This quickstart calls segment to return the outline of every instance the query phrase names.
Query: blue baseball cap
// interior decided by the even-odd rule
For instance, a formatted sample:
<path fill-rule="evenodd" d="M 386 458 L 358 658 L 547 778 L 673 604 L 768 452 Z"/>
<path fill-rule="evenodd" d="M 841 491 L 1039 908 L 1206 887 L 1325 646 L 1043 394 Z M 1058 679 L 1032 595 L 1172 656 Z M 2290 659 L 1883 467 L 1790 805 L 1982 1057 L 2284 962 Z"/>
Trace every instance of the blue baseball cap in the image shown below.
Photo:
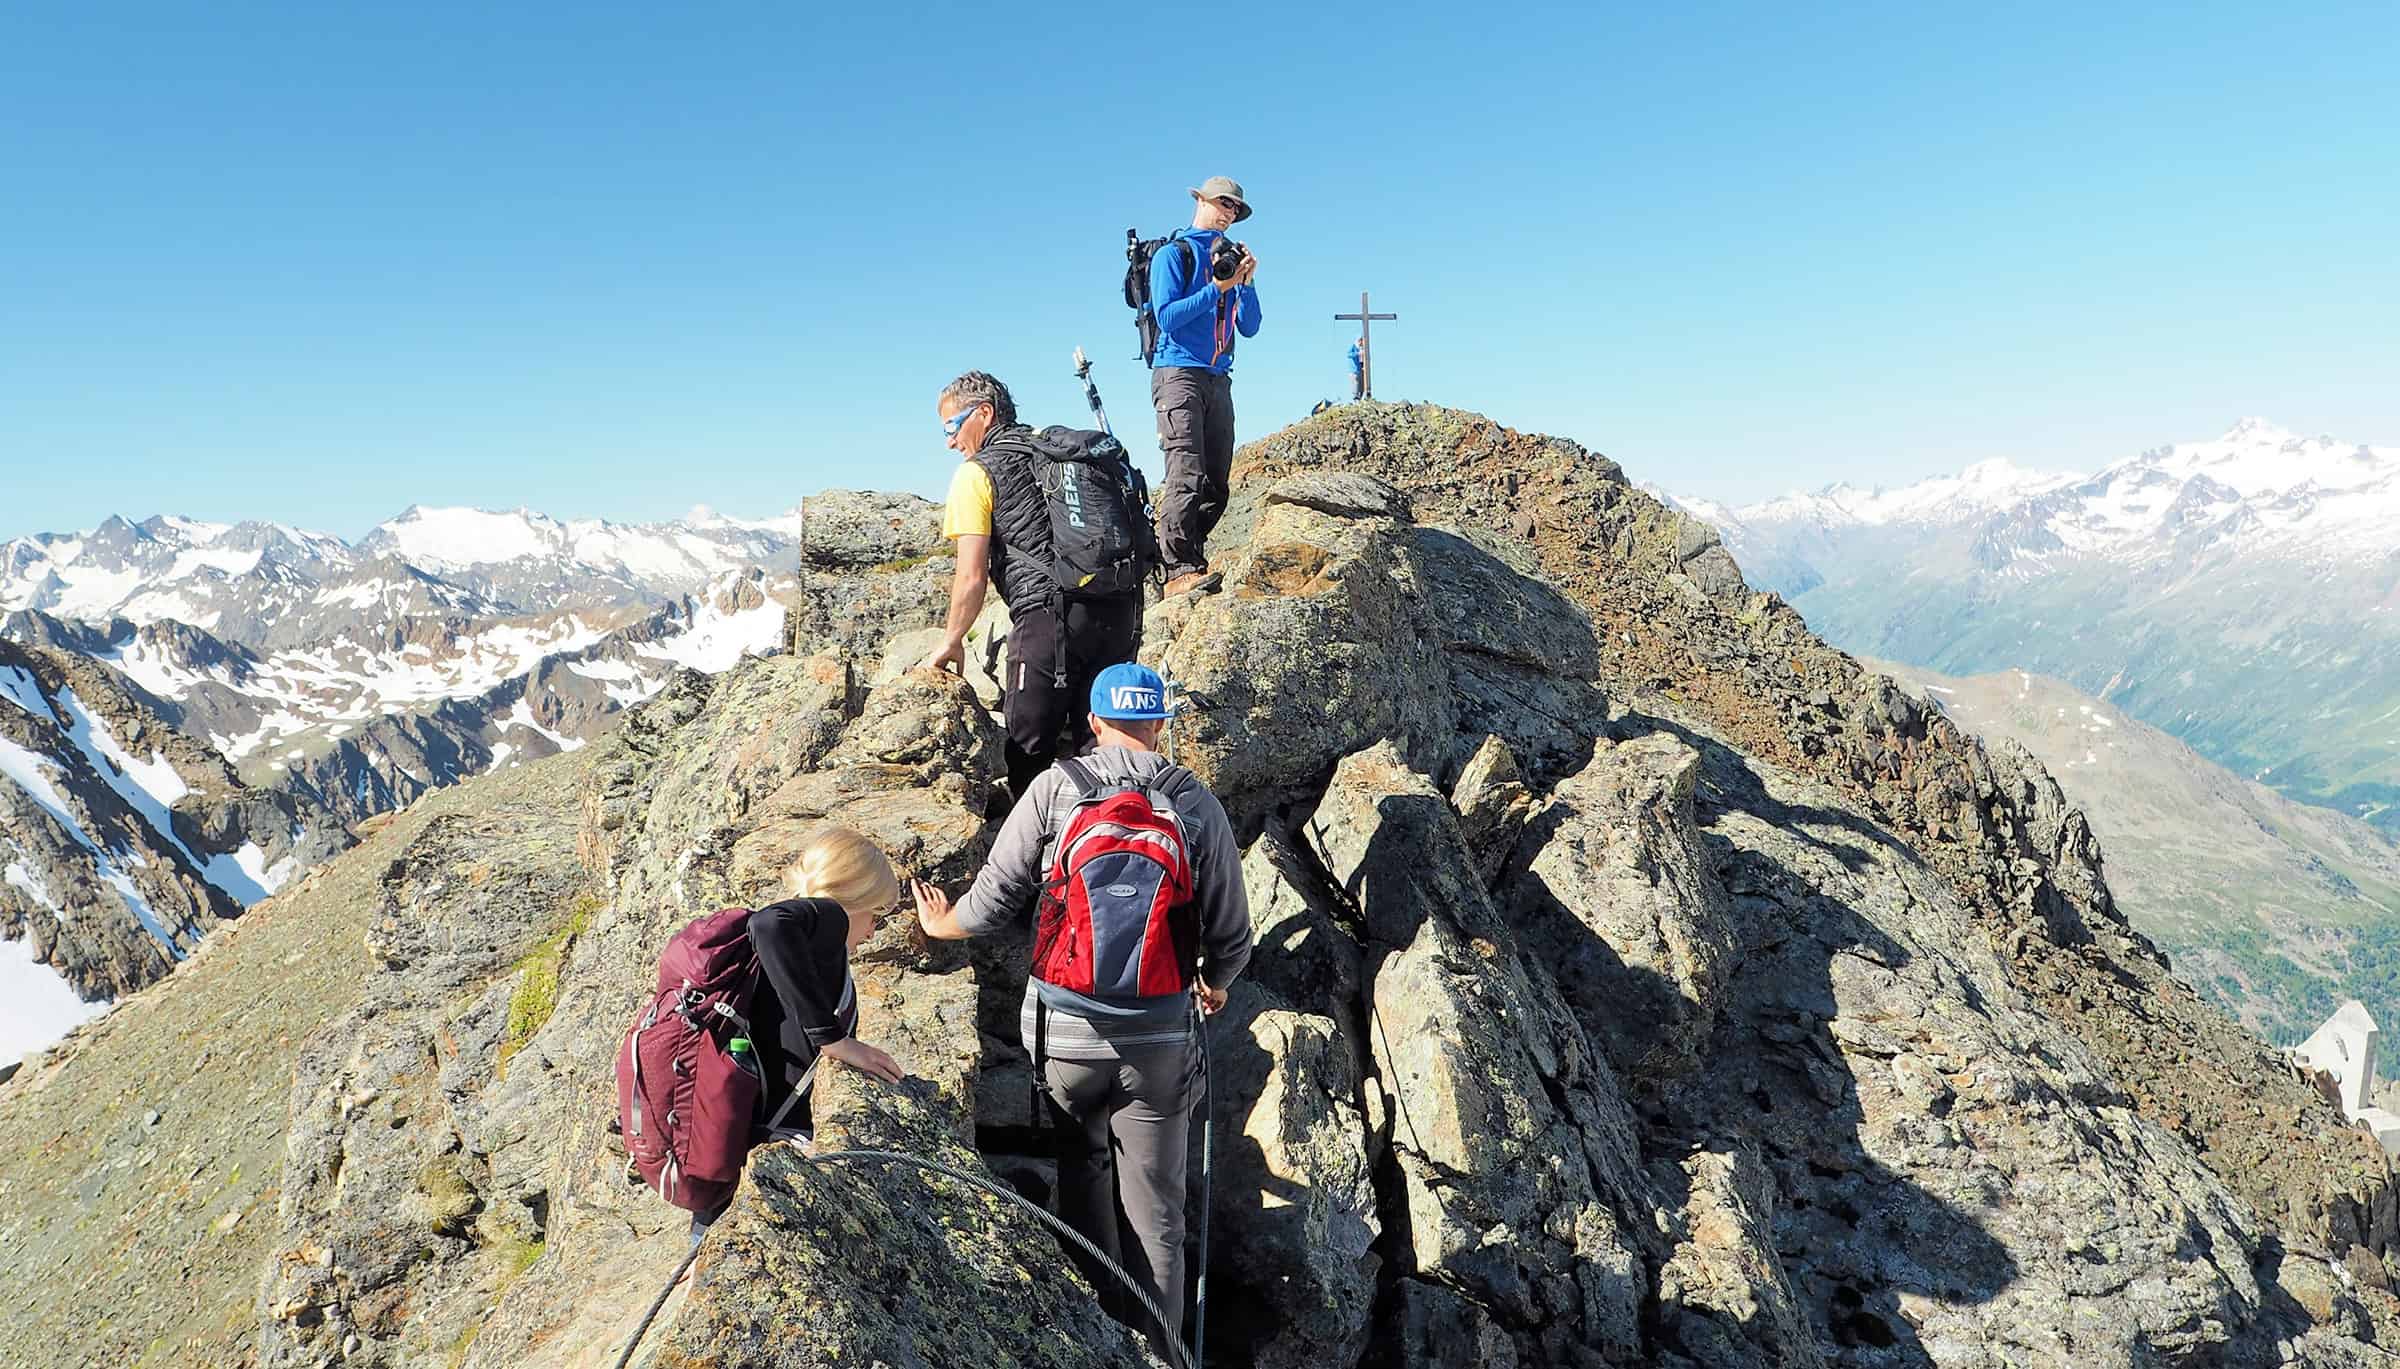
<path fill-rule="evenodd" d="M 1090 713 L 1100 717 L 1119 720 L 1161 720 L 1168 716 L 1164 681 L 1156 671 L 1139 663 L 1127 662 L 1107 667 L 1095 679 L 1090 692 Z"/>

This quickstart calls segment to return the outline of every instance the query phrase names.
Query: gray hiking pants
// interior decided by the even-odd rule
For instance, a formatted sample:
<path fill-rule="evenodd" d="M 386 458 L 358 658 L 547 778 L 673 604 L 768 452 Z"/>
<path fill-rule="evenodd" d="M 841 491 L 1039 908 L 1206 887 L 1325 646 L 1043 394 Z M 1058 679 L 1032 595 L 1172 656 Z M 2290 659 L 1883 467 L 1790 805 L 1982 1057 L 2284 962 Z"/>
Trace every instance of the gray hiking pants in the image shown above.
<path fill-rule="evenodd" d="M 1158 495 L 1157 530 L 1168 578 L 1207 570 L 1206 542 L 1227 508 L 1234 441 L 1234 417 L 1229 376 L 1197 368 L 1169 367 L 1152 371 L 1152 389 L 1166 474 Z"/>
<path fill-rule="evenodd" d="M 1109 1309 L 1122 1309 L 1118 1319 L 1160 1341 L 1181 1338 L 1185 1286 L 1186 1174 L 1191 1116 L 1202 1089 L 1191 1042 L 1126 1046 L 1121 1060 L 1048 1059 L 1043 1080 L 1059 1134 L 1058 1192 L 1060 1217 L 1125 1269 L 1165 1312 L 1163 1329 L 1142 1312 L 1113 1275 L 1091 1267 L 1080 1249 L 1069 1249 Z"/>

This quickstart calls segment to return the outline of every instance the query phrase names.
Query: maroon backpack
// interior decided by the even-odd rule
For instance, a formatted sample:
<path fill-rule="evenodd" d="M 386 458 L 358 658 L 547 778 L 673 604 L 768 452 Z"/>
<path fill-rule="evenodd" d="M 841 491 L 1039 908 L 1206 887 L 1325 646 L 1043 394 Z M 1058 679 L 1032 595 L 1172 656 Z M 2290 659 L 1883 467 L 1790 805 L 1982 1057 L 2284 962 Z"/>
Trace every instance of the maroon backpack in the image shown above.
<path fill-rule="evenodd" d="M 671 938 L 661 955 L 656 992 L 624 1038 L 617 1059 L 620 1123 L 631 1167 L 670 1203 L 693 1212 L 708 1212 L 728 1200 L 738 1183 L 750 1147 L 762 1080 L 729 1049 L 733 1038 L 751 1034 L 741 1010 L 749 1005 L 761 967 L 748 933 L 749 908 L 728 908 L 693 921 Z"/>

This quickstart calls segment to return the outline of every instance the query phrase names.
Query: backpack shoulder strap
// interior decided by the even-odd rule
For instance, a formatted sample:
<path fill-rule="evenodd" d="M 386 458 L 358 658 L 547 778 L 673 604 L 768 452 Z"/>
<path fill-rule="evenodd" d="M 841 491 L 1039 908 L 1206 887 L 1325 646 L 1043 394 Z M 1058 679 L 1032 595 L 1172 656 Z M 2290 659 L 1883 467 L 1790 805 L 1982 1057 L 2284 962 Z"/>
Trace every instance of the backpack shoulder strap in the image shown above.
<path fill-rule="evenodd" d="M 1060 771 L 1065 774 L 1073 788 L 1078 800 L 1090 794 L 1100 787 L 1100 781 L 1091 769 L 1078 757 L 1061 757 L 1056 763 Z"/>
<path fill-rule="evenodd" d="M 1179 227 L 1169 234 L 1164 245 L 1176 245 L 1181 247 L 1191 262 L 1191 275 L 1186 284 L 1198 280 L 1205 270 L 1205 262 L 1195 241 L 1188 235 L 1191 230 L 1187 227 Z"/>

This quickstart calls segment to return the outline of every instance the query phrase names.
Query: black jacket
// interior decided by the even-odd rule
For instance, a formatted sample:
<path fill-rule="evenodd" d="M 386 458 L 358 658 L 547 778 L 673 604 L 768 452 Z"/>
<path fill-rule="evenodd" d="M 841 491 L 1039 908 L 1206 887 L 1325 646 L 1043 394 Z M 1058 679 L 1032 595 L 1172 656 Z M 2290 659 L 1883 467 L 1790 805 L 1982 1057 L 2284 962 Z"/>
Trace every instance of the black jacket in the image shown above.
<path fill-rule="evenodd" d="M 762 1098 L 763 1118 L 773 1116 L 825 1046 L 853 1034 L 858 1010 L 846 960 L 847 914 L 840 904 L 826 899 L 793 899 L 753 911 L 747 926 L 763 972 L 748 1014 L 767 1087 Z M 808 1129 L 807 1103 L 804 1099 L 786 1119 L 785 1125 Z"/>
<path fill-rule="evenodd" d="M 1054 554 L 1048 502 L 1040 483 L 1039 466 L 1048 459 L 1036 449 L 1034 430 L 1020 423 L 993 430 L 973 458 L 985 471 L 993 486 L 992 537 L 989 559 L 991 578 L 1013 616 L 1055 602 L 1058 586 L 1051 570 Z"/>

